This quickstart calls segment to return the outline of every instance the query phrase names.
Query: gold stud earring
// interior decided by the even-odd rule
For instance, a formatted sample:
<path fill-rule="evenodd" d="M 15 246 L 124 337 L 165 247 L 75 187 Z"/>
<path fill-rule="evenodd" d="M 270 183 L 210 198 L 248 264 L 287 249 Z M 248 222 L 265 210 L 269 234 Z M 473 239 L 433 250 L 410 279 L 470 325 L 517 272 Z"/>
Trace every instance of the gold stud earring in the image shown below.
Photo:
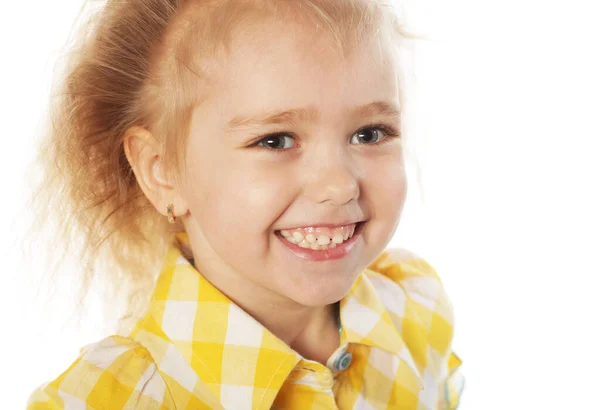
<path fill-rule="evenodd" d="M 173 204 L 168 204 L 167 207 L 167 214 L 169 223 L 174 224 L 176 220 L 176 218 L 173 213 Z"/>

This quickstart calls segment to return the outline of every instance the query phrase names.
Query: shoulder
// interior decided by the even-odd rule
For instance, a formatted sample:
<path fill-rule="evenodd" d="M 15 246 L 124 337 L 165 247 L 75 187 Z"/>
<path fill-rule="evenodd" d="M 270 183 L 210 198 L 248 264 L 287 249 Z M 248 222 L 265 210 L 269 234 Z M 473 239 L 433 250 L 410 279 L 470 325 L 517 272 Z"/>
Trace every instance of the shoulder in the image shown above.
<path fill-rule="evenodd" d="M 375 290 L 390 313 L 396 325 L 409 346 L 426 341 L 428 347 L 435 350 L 437 358 L 448 357 L 451 353 L 451 345 L 453 336 L 454 320 L 453 306 L 437 272 L 425 259 L 414 253 L 404 249 L 396 248 L 390 248 L 381 253 L 368 267 L 367 275 Z M 420 346 L 417 350 L 422 351 L 424 346 Z"/>
<path fill-rule="evenodd" d="M 411 251 L 401 248 L 389 248 L 384 251 L 370 264 L 368 268 L 386 276 L 395 281 L 400 281 L 406 278 L 413 277 L 429 277 L 440 281 L 436 271 L 425 259 Z"/>
<path fill-rule="evenodd" d="M 385 278 L 384 283 L 397 285 L 402 292 L 413 301 L 436 312 L 450 322 L 453 322 L 452 307 L 445 289 L 436 269 L 420 256 L 407 250 L 399 248 L 390 248 L 382 252 L 367 268 L 372 277 Z"/>
<path fill-rule="evenodd" d="M 454 332 L 454 318 L 453 307 L 436 270 L 425 259 L 410 251 L 398 248 L 390 248 L 380 254 L 368 267 L 367 276 L 384 304 L 416 363 L 425 371 L 429 372 L 436 381 L 439 391 L 438 396 L 439 408 L 457 409 L 464 386 L 464 378 L 459 370 L 462 362 L 452 349 L 452 343 Z"/>
<path fill-rule="evenodd" d="M 445 302 L 444 307 L 450 311 L 441 313 L 451 313 L 451 307 L 441 279 L 436 269 L 422 257 L 410 251 L 400 248 L 389 248 L 383 252 L 369 265 L 368 269 L 396 284 L 400 286 L 405 293 L 412 299 L 433 308 L 433 302 Z M 452 321 L 452 317 L 446 318 Z"/>
<path fill-rule="evenodd" d="M 85 409 L 131 409 L 135 408 L 154 409 L 172 409 L 170 396 L 154 362 L 147 349 L 134 340 L 119 336 L 111 336 L 82 348 L 78 358 L 57 378 L 37 388 L 31 395 L 27 405 L 27 409 L 66 409 L 70 408 Z"/>

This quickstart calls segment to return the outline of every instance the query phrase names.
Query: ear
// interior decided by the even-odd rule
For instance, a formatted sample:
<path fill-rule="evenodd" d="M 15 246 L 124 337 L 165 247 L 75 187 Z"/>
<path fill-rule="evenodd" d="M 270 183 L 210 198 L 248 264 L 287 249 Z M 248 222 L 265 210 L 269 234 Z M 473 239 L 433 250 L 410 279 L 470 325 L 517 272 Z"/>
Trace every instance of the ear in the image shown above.
<path fill-rule="evenodd" d="M 189 211 L 188 205 L 177 190 L 174 183 L 164 180 L 164 170 L 163 166 L 164 162 L 160 155 L 160 146 L 158 142 L 149 131 L 141 127 L 132 127 L 125 132 L 124 143 L 124 151 L 139 184 L 144 194 L 158 211 L 165 216 L 167 215 L 167 205 L 172 203 L 174 206 L 173 213 L 176 217 L 184 215 Z"/>

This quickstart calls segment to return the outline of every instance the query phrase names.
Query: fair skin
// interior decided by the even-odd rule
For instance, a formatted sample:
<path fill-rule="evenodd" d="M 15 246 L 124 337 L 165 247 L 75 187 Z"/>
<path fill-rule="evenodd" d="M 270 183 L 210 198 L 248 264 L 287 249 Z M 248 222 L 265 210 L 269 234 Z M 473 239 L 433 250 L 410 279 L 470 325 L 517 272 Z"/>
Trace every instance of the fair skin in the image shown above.
<path fill-rule="evenodd" d="M 381 62 L 374 42 L 365 42 L 343 59 L 330 50 L 331 40 L 323 35 L 306 35 L 312 31 L 288 22 L 272 22 L 253 27 L 251 36 L 236 37 L 228 63 L 213 80 L 210 96 L 193 113 L 187 156 L 187 178 L 178 186 L 161 178 L 161 160 L 157 143 L 147 131 L 135 127 L 126 134 L 125 151 L 143 191 L 159 212 L 166 214 L 166 204 L 173 203 L 176 216 L 182 220 L 189 237 L 197 268 L 208 280 L 275 334 L 306 358 L 324 363 L 340 342 L 333 306 L 346 295 L 361 272 L 385 249 L 398 225 L 406 196 L 406 183 L 399 113 L 356 112 L 357 108 L 381 101 L 399 112 L 397 68 L 389 41 L 379 38 L 384 58 Z M 304 260 L 291 253 L 275 234 L 277 230 L 300 226 L 311 226 L 316 221 L 337 221 L 362 220 L 367 222 L 351 253 L 340 259 L 324 261 Z M 311 108 L 319 113 L 315 119 L 300 118 L 294 123 L 286 121 L 278 125 L 253 125 L 232 129 L 227 126 L 233 118 L 259 115 L 297 108 Z M 360 129 L 375 124 L 382 124 L 394 131 L 395 137 L 378 128 Z M 282 133 L 265 141 L 260 138 L 275 133 Z M 388 141 L 378 146 L 371 140 Z M 276 152 L 272 147 L 285 148 Z"/>

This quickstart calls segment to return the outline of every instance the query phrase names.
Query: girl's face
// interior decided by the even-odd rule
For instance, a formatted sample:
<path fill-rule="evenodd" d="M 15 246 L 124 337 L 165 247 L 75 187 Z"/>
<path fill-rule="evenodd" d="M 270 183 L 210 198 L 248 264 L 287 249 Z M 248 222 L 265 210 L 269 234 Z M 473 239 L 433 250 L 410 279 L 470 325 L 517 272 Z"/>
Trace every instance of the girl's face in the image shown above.
<path fill-rule="evenodd" d="M 406 181 L 400 133 L 399 95 L 396 66 L 391 45 L 384 39 L 363 44 L 344 60 L 331 50 L 331 41 L 287 22 L 260 25 L 235 41 L 228 64 L 220 71 L 208 98 L 193 113 L 187 156 L 189 178 L 181 195 L 190 210 L 184 219 L 198 269 L 228 295 L 252 292 L 255 297 L 274 297 L 308 306 L 321 306 L 338 301 L 348 292 L 359 274 L 386 247 L 398 224 L 406 196 Z M 320 260 L 324 251 L 307 258 L 308 251 L 292 251 L 280 234 L 281 230 L 299 227 L 335 226 L 365 220 L 357 230 L 352 244 L 340 258 Z"/>

